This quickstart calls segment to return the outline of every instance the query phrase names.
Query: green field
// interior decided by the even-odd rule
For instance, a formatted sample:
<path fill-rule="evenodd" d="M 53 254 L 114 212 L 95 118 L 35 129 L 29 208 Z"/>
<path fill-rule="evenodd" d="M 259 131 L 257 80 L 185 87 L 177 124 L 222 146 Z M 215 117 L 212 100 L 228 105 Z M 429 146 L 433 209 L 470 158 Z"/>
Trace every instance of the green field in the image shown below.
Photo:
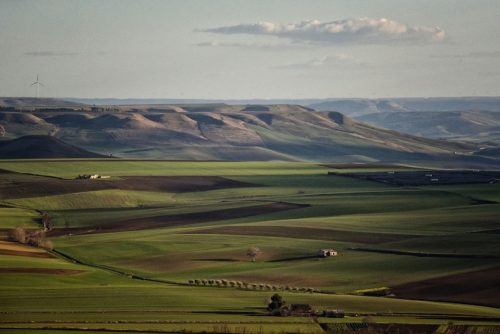
<path fill-rule="evenodd" d="M 322 333 L 321 327 L 309 317 L 272 317 L 266 314 L 266 300 L 274 293 L 280 293 L 288 304 L 310 304 L 315 310 L 342 309 L 348 314 L 344 319 L 320 318 L 319 322 L 342 324 L 366 323 L 366 316 L 377 323 L 448 324 L 478 326 L 476 331 L 488 331 L 480 326 L 500 325 L 500 291 L 495 279 L 500 255 L 500 203 L 500 184 L 412 187 L 401 187 L 335 175 L 326 175 L 331 168 L 309 163 L 263 162 L 191 162 L 96 160 L 46 160 L 42 161 L 0 161 L 0 169 L 14 172 L 0 174 L 0 230 L 4 239 L 11 228 L 22 225 L 33 229 L 40 225 L 41 211 L 49 211 L 55 229 L 46 235 L 53 242 L 55 251 L 42 257 L 30 254 L 41 249 L 0 242 L 0 333 L 15 333 L 30 328 L 30 333 L 60 333 L 88 329 L 93 334 L 101 331 L 273 333 L 287 332 Z M 136 190 L 133 185 L 126 189 L 111 187 L 122 176 L 219 176 L 241 182 L 240 186 L 186 191 Z M 73 185 L 77 174 L 95 174 L 112 176 L 107 186 L 97 190 Z M 362 296 L 356 290 L 390 287 L 394 294 L 386 297 Z M 322 247 L 338 250 L 338 257 L 320 259 L 315 255 Z M 20 196 L 13 184 L 29 184 L 30 196 Z M 261 251 L 254 262 L 246 255 L 247 249 L 256 245 Z M 368 170 L 352 168 L 335 171 Z"/>

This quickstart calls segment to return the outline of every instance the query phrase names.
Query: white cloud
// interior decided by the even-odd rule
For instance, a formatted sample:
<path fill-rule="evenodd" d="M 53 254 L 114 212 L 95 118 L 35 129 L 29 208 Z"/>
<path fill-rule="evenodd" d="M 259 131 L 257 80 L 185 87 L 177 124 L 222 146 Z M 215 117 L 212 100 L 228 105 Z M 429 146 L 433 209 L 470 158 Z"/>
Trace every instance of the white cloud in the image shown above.
<path fill-rule="evenodd" d="M 384 18 L 377 19 L 364 17 L 366 18 L 347 19 L 328 22 L 323 22 L 316 20 L 303 21 L 298 23 L 283 24 L 268 22 L 263 22 L 252 24 L 242 24 L 231 26 L 227 26 L 202 30 L 204 32 L 223 34 L 238 34 L 265 35 L 288 39 L 295 42 L 312 43 L 337 44 L 348 43 L 384 43 L 407 42 L 436 42 L 443 41 L 446 35 L 444 30 L 439 27 L 413 26 Z"/>

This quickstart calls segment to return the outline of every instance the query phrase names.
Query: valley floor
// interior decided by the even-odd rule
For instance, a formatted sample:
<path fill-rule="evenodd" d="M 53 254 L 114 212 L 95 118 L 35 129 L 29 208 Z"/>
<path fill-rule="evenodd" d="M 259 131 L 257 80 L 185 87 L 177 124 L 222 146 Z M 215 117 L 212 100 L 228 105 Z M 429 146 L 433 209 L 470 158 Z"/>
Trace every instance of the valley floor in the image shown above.
<path fill-rule="evenodd" d="M 498 283 L 500 188 L 498 183 L 454 185 L 399 186 L 345 176 L 341 173 L 411 170 L 407 167 L 380 166 L 351 168 L 292 162 L 197 162 L 80 160 L 0 161 L 0 228 L 4 241 L 0 241 L 0 333 L 132 332 L 151 333 L 192 332 L 234 333 L 316 333 L 385 332 L 388 324 L 397 324 L 392 330 L 432 333 L 498 333 L 500 324 L 500 287 Z M 315 310 L 344 310 L 346 318 L 307 317 L 271 317 L 265 309 L 269 298 L 277 292 L 289 304 L 309 304 Z M 41 227 L 41 212 L 48 212 L 54 228 L 45 234 L 55 249 L 48 250 L 6 241 L 9 230 L 22 225 L 28 233 Z M 100 174 L 110 179 L 74 180 L 80 174 Z M 338 256 L 323 258 L 317 256 L 319 249 L 336 249 Z M 247 254 L 251 246 L 260 249 L 254 262 Z"/>

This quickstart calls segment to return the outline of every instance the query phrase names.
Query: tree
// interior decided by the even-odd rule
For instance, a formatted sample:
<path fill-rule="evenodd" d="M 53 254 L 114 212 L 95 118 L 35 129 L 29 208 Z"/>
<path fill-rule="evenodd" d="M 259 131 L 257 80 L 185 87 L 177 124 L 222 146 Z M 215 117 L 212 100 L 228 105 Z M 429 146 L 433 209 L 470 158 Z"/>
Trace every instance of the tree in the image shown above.
<path fill-rule="evenodd" d="M 272 311 L 281 309 L 285 304 L 285 302 L 279 294 L 274 294 L 270 299 L 267 308 L 268 311 L 272 312 Z"/>
<path fill-rule="evenodd" d="M 247 256 L 251 257 L 253 263 L 254 262 L 255 262 L 257 256 L 261 254 L 260 248 L 253 246 L 247 250 Z"/>
<path fill-rule="evenodd" d="M 44 247 L 42 246 L 45 239 L 45 232 L 42 230 L 38 230 L 30 233 L 29 233 L 28 237 L 28 241 L 27 243 L 33 246 L 38 247 Z"/>
<path fill-rule="evenodd" d="M 11 230 L 9 234 L 9 238 L 14 241 L 18 242 L 22 244 L 27 244 L 32 246 L 37 247 L 43 248 L 50 251 L 53 250 L 53 243 L 49 240 L 45 240 L 45 230 L 31 230 L 33 231 L 28 230 L 23 226 L 17 226 L 16 228 Z"/>
<path fill-rule="evenodd" d="M 42 215 L 42 223 L 44 231 L 50 231 L 52 228 L 52 219 L 50 215 L 46 212 L 45 211 Z"/>

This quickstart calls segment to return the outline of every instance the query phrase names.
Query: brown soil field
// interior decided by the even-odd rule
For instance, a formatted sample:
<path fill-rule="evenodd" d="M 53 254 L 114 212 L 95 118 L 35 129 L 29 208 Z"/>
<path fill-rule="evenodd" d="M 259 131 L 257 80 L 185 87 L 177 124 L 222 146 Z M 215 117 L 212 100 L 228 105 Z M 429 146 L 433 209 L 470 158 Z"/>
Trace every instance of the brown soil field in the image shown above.
<path fill-rule="evenodd" d="M 500 229 L 491 229 L 490 230 L 486 230 L 475 232 L 472 233 L 478 233 L 495 234 L 500 234 Z"/>
<path fill-rule="evenodd" d="M 90 180 L 65 180 L 57 178 L 15 173 L 4 173 L 0 172 L 0 199 L 10 199 L 30 197 L 46 196 L 64 194 L 76 192 L 82 192 L 108 189 L 111 187 L 105 182 Z"/>
<path fill-rule="evenodd" d="M 57 236 L 71 234 L 83 234 L 104 233 L 126 231 L 161 228 L 187 225 L 213 221 L 225 220 L 272 213 L 282 211 L 305 207 L 308 205 L 303 205 L 288 203 L 274 203 L 270 204 L 217 210 L 211 211 L 170 215 L 131 219 L 107 223 L 90 227 L 67 228 L 55 229 L 48 233 L 49 236 Z"/>
<path fill-rule="evenodd" d="M 484 183 L 496 183 L 497 178 L 500 178 L 500 171 L 489 171 L 483 170 L 479 171 L 461 170 L 420 170 L 418 171 L 404 171 L 382 172 L 362 172 L 342 173 L 328 172 L 329 175 L 343 176 L 395 185 L 402 186 L 440 185 Z"/>
<path fill-rule="evenodd" d="M 387 164 L 365 163 L 335 163 L 333 164 L 324 164 L 320 165 L 328 168 L 343 169 L 356 169 L 377 168 L 398 169 L 398 170 L 403 169 L 418 169 L 415 167 L 410 166 L 395 164 Z"/>
<path fill-rule="evenodd" d="M 258 185 L 241 182 L 215 176 L 139 176 L 123 177 L 119 179 L 104 180 L 76 179 L 71 180 L 58 178 L 16 173 L 0 170 L 0 199 L 9 199 L 55 195 L 110 189 L 136 190 L 141 191 L 166 192 L 181 192 L 204 191 L 226 188 L 245 187 L 254 187 Z"/>
<path fill-rule="evenodd" d="M 172 192 L 183 192 L 204 191 L 228 188 L 247 187 L 254 187 L 259 185 L 236 181 L 216 176 L 134 176 L 121 177 L 122 180 L 112 181 L 118 188 L 123 189 L 147 191 Z"/>
<path fill-rule="evenodd" d="M 440 325 L 428 324 L 368 324 L 368 332 L 371 333 L 396 334 L 406 333 L 417 334 L 424 334 L 435 333 L 438 329 Z"/>
<path fill-rule="evenodd" d="M 275 237 L 296 238 L 302 238 L 318 240 L 324 240 L 361 243 L 370 244 L 377 244 L 396 241 L 404 239 L 414 238 L 418 236 L 397 234 L 371 233 L 348 231 L 328 229 L 303 227 L 261 226 L 225 226 L 220 227 L 200 229 L 182 233 L 201 234 L 216 234 L 239 235 L 250 235 Z"/>
<path fill-rule="evenodd" d="M 64 275 L 72 275 L 79 274 L 85 272 L 84 270 L 68 269 L 41 268 L 0 268 L 0 273 L 4 274 L 11 273 L 28 273 L 41 274 Z"/>
<path fill-rule="evenodd" d="M 499 282 L 500 274 L 500 267 L 446 276 L 414 282 L 396 286 L 391 289 L 397 297 L 407 299 L 423 299 L 437 301 L 441 301 L 465 303 L 495 307 L 500 307 L 500 286 Z"/>
<path fill-rule="evenodd" d="M 24 251 L 5 249 L 0 249 L 0 255 L 24 256 L 26 257 L 47 258 L 53 258 L 53 257 L 50 253 L 42 252 L 34 252 Z"/>

